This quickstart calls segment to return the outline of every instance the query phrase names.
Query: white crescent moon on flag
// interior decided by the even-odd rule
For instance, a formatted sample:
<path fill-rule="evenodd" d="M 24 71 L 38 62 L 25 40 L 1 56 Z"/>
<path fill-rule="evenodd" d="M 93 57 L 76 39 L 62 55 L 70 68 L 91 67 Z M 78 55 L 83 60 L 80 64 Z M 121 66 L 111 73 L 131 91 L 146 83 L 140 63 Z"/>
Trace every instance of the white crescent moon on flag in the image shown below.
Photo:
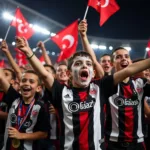
<path fill-rule="evenodd" d="M 67 40 L 70 42 L 70 45 L 67 47 L 70 48 L 73 46 L 74 42 L 74 37 L 71 35 L 67 35 L 63 37 L 62 41 Z"/>
<path fill-rule="evenodd" d="M 20 33 L 24 33 L 24 31 L 22 31 L 22 27 L 25 26 L 23 24 L 19 24 L 18 27 L 18 29 Z"/>
<path fill-rule="evenodd" d="M 108 6 L 109 2 L 109 0 L 106 0 L 104 5 L 101 5 L 102 8 L 104 8 Z"/>

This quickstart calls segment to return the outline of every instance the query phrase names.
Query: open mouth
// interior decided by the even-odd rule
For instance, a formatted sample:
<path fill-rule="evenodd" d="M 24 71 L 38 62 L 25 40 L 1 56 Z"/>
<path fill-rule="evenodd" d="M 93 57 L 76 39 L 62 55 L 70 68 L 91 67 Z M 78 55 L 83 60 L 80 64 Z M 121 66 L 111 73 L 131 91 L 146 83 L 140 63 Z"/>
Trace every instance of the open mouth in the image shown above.
<path fill-rule="evenodd" d="M 23 92 L 27 92 L 31 91 L 31 88 L 27 87 L 23 87 L 22 90 Z"/>
<path fill-rule="evenodd" d="M 104 69 L 107 70 L 111 67 L 108 66 L 104 66 Z"/>
<path fill-rule="evenodd" d="M 86 71 L 82 71 L 80 74 L 80 76 L 81 80 L 85 80 L 83 81 L 87 80 L 88 76 L 88 72 Z"/>
<path fill-rule="evenodd" d="M 123 68 L 125 68 L 129 65 L 127 64 L 121 64 L 122 69 Z"/>
<path fill-rule="evenodd" d="M 124 68 L 125 68 L 130 64 L 128 62 L 124 61 L 121 63 L 121 67 Z"/>

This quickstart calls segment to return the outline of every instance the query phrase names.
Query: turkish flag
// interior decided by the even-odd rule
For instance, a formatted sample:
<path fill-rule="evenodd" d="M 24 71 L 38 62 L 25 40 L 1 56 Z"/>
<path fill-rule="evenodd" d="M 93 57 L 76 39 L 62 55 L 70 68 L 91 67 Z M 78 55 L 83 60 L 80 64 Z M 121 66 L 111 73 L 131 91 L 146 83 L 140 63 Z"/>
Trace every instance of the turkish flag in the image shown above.
<path fill-rule="evenodd" d="M 24 38 L 29 39 L 34 33 L 34 32 L 33 28 L 32 28 L 24 17 L 19 8 L 17 8 L 15 13 L 15 17 L 12 21 L 10 25 L 16 27 L 16 36 L 22 37 L 26 37 Z"/>
<path fill-rule="evenodd" d="M 16 54 L 16 59 L 19 66 L 24 66 L 29 62 L 27 62 L 25 54 L 16 48 L 17 49 L 15 49 L 17 53 Z"/>
<path fill-rule="evenodd" d="M 100 26 L 102 26 L 109 18 L 111 16 L 120 9 L 120 8 L 116 2 L 115 0 L 89 0 L 88 5 L 89 6 L 93 7 L 99 14 L 100 12 Z"/>
<path fill-rule="evenodd" d="M 61 51 L 59 56 L 57 60 L 57 62 L 63 61 L 63 60 L 68 58 L 74 53 L 75 53 L 78 41 L 78 20 L 77 20 L 65 28 L 61 31 L 56 34 L 56 35 L 51 38 L 52 41 L 55 42 L 60 49 Z"/>
<path fill-rule="evenodd" d="M 0 68 L 4 68 L 5 66 L 4 60 L 1 60 L 0 63 Z"/>
<path fill-rule="evenodd" d="M 147 46 L 149 49 L 147 52 L 149 58 L 150 56 L 150 41 L 149 39 Z"/>

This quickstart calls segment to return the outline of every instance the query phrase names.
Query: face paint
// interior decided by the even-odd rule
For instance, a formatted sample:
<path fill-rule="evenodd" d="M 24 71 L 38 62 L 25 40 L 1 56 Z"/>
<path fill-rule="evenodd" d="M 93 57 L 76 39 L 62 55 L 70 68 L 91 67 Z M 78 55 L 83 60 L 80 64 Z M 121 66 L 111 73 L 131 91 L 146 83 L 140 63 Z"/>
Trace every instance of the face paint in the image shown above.
<path fill-rule="evenodd" d="M 73 64 L 71 68 L 73 76 L 73 82 L 77 85 L 79 86 L 77 87 L 87 87 L 91 81 L 93 77 L 93 67 L 92 60 L 88 57 L 79 56 L 75 58 Z"/>

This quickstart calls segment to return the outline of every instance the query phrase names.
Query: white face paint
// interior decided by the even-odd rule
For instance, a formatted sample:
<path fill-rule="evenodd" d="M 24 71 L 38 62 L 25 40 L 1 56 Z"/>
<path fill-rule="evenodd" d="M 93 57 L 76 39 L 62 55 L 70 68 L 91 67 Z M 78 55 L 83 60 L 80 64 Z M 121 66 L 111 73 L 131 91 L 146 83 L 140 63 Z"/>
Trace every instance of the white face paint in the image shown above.
<path fill-rule="evenodd" d="M 74 60 L 74 61 L 71 68 L 72 72 L 72 73 L 73 84 L 75 84 L 75 86 L 80 87 L 87 87 L 91 81 L 93 77 L 94 73 L 92 60 L 88 57 L 82 56 L 77 56 Z"/>

